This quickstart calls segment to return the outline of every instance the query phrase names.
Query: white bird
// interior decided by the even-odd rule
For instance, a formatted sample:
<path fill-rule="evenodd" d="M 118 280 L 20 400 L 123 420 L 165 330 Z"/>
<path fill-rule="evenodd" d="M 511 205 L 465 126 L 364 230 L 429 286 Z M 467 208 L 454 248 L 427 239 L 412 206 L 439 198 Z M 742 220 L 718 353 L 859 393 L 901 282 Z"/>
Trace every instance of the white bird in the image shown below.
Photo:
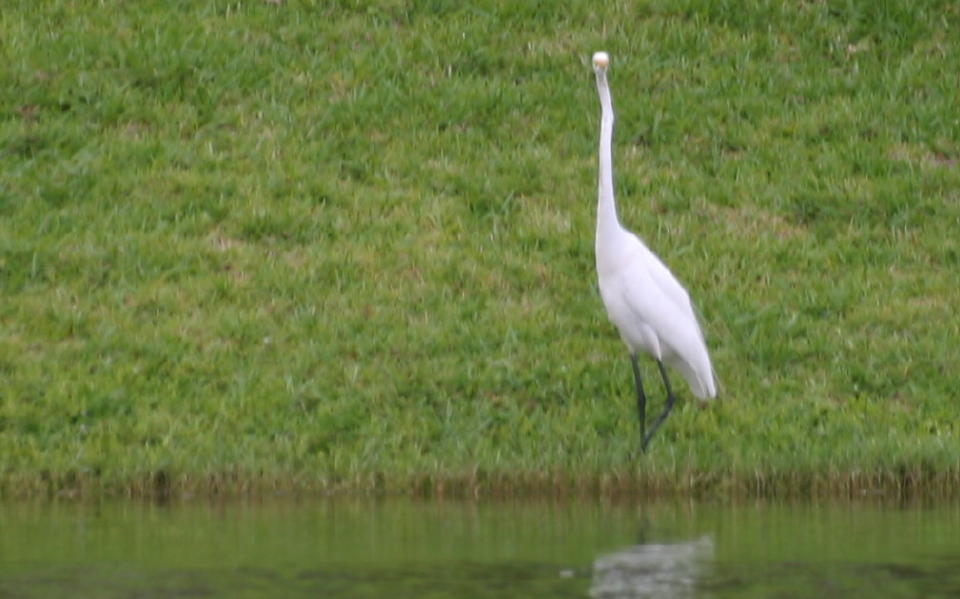
<path fill-rule="evenodd" d="M 680 371 L 696 397 L 702 400 L 713 398 L 717 395 L 713 370 L 704 338 L 686 290 L 658 257 L 634 234 L 624 228 L 618 219 L 614 197 L 611 148 L 614 116 L 606 72 L 609 61 L 607 52 L 596 52 L 592 57 L 601 108 L 601 123 L 599 149 L 599 186 L 595 251 L 600 292 L 610 320 L 617 328 L 630 353 L 636 389 L 641 438 L 641 449 L 645 450 L 652 436 L 665 419 L 674 405 L 675 399 L 664 363 Z M 665 409 L 654 422 L 648 433 L 645 429 L 646 401 L 636 354 L 641 351 L 653 357 L 657 362 L 667 395 Z"/>

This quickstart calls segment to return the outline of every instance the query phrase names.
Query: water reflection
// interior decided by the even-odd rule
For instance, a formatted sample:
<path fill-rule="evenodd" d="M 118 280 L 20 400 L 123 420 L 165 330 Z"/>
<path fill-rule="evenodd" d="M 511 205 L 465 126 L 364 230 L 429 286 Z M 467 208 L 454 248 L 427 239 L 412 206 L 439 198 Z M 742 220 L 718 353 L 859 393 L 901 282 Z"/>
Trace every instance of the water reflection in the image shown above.
<path fill-rule="evenodd" d="M 787 597 L 960 598 L 960 505 L 947 502 L 933 506 L 896 506 L 846 503 L 721 505 L 688 501 L 638 502 L 569 501 L 431 502 L 403 500 L 278 501 L 172 504 L 161 506 L 129 502 L 0 504 L 0 598 L 91 597 L 288 597 L 446 599 L 681 597 Z"/>
<path fill-rule="evenodd" d="M 693 541 L 674 543 L 654 543 L 633 545 L 612 553 L 602 555 L 594 561 L 590 596 L 596 599 L 681 598 L 694 597 L 698 580 L 713 557 L 714 545 L 711 537 L 704 536 Z"/>

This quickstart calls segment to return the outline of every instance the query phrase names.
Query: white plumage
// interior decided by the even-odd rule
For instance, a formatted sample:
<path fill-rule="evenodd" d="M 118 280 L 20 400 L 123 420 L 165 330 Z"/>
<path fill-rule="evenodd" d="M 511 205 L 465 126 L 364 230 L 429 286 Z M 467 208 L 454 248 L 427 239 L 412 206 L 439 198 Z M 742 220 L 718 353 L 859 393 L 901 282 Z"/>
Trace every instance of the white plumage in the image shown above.
<path fill-rule="evenodd" d="M 716 397 L 716 383 L 706 344 L 687 292 L 661 260 L 634 234 L 622 227 L 617 216 L 613 187 L 612 154 L 613 108 L 606 74 L 609 58 L 605 52 L 596 52 L 592 58 L 601 106 L 601 126 L 599 150 L 599 185 L 595 252 L 600 292 L 609 317 L 619 331 L 630 352 L 635 379 L 643 449 L 672 408 L 674 397 L 663 363 L 676 368 L 688 383 L 694 395 L 702 400 Z M 645 433 L 645 397 L 636 360 L 638 351 L 652 356 L 658 363 L 668 397 L 666 407 L 649 432 Z"/>

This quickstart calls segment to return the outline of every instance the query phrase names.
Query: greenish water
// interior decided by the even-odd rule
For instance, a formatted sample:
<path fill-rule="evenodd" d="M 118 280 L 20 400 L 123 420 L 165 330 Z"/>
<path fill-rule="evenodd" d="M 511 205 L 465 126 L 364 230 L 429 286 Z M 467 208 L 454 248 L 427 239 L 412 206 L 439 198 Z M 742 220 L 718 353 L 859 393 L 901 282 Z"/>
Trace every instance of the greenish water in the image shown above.
<path fill-rule="evenodd" d="M 192 502 L 161 505 L 138 503 L 45 503 L 0 505 L 0 597 L 612 597 L 960 597 L 960 506 L 954 503 L 929 506 L 870 503 L 773 505 L 762 503 L 727 505 L 687 501 L 646 503 L 635 501 L 478 502 L 389 500 L 335 501 Z"/>

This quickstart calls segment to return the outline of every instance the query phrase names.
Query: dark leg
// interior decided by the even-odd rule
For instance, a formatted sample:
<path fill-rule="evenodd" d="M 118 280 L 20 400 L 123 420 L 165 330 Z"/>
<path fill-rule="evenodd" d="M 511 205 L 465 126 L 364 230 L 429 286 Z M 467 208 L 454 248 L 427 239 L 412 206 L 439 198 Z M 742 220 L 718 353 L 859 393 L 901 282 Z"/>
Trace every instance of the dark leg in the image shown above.
<path fill-rule="evenodd" d="M 645 432 L 645 418 L 646 398 L 643 390 L 640 372 L 636 354 L 631 354 L 631 362 L 633 370 L 635 384 L 637 395 L 637 403 L 641 440 L 644 436 Z"/>
<path fill-rule="evenodd" d="M 662 361 L 657 361 L 667 394 L 667 402 L 664 410 L 654 422 L 649 432 L 643 437 L 641 447 L 644 452 L 653 435 L 666 418 L 671 410 L 675 402 L 675 398 L 669 381 L 665 367 Z"/>

